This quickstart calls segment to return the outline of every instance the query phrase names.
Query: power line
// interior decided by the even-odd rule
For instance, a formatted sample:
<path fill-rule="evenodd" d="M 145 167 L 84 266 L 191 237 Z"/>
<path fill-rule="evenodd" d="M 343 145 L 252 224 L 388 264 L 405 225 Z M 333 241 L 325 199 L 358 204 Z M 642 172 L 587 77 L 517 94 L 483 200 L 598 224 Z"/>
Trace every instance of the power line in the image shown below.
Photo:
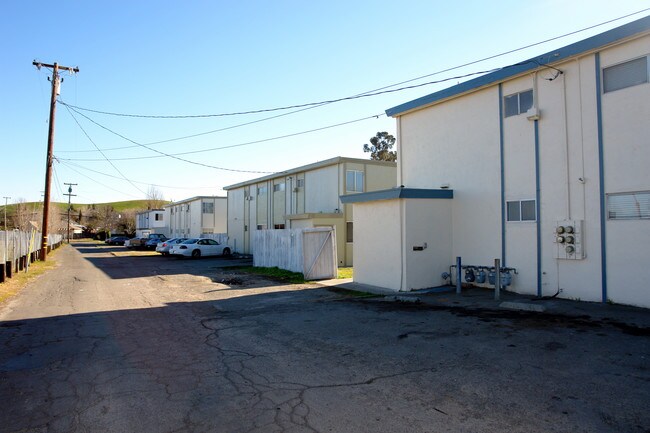
<path fill-rule="evenodd" d="M 376 114 L 357 119 L 326 126 L 304 131 L 252 141 L 230 145 L 192 151 L 183 152 L 172 154 L 167 154 L 139 143 L 114 131 L 70 107 L 70 109 L 101 128 L 123 139 L 136 144 L 137 145 L 128 147 L 143 147 L 147 149 L 162 154 L 155 156 L 129 157 L 123 158 L 114 158 L 115 161 L 149 159 L 161 158 L 165 156 L 174 156 L 201 153 L 238 147 L 293 137 L 346 125 L 371 119 L 375 119 L 385 115 L 385 113 Z M 59 158 L 68 161 L 100 161 L 103 159 L 89 158 Z"/>
<path fill-rule="evenodd" d="M 140 144 L 148 146 L 183 140 L 216 133 L 234 129 L 270 120 L 317 108 L 320 106 L 311 106 L 313 107 L 304 108 L 285 113 L 267 117 L 255 120 L 217 129 L 174 138 Z M 59 150 L 59 152 L 74 153 L 91 152 L 95 152 L 95 150 Z M 133 148 L 137 146 L 123 146 L 119 147 L 109 148 L 103 150 L 119 150 Z M 81 112 L 75 111 L 79 114 L 83 116 Z"/>
<path fill-rule="evenodd" d="M 208 118 L 223 117 L 254 114 L 325 105 L 338 102 L 355 99 L 374 96 L 434 84 L 441 81 L 429 82 L 397 89 L 385 91 L 396 86 L 419 80 L 479 63 L 550 42 L 570 36 L 642 13 L 650 11 L 650 7 L 641 10 L 619 17 L 564 34 L 541 41 L 469 62 L 421 76 L 350 96 L 328 100 L 278 107 L 235 112 L 218 113 L 214 114 L 182 115 L 153 115 L 122 113 L 97 110 L 67 104 L 60 100 L 59 102 L 81 111 L 111 116 L 138 118 L 161 119 L 185 119 Z M 490 71 L 485 71 L 446 79 L 449 80 L 465 78 L 471 75 L 492 72 Z"/>
<path fill-rule="evenodd" d="M 207 164 L 189 160 L 154 149 L 138 143 L 126 137 L 119 135 L 124 139 L 159 154 L 188 163 L 209 168 L 226 171 L 233 172 L 253 173 L 258 174 L 270 174 L 274 172 L 271 172 L 231 169 L 223 167 L 219 167 Z M 130 183 L 141 192 L 146 195 L 142 190 L 141 190 L 132 182 L 123 175 L 112 162 L 113 160 L 110 159 L 101 151 L 83 128 L 72 112 L 70 107 L 66 106 L 66 108 L 77 124 L 86 136 L 102 155 L 106 161 L 107 161 Z M 81 116 L 88 117 L 82 114 Z M 100 161 L 103 159 L 97 159 Z"/>
<path fill-rule="evenodd" d="M 219 189 L 214 186 L 198 186 L 186 187 L 174 186 L 155 184 L 148 182 L 146 182 L 131 180 L 135 183 L 163 188 L 187 190 L 188 189 Z M 67 161 L 68 160 L 58 159 L 62 164 L 70 168 L 75 167 L 79 169 L 88 171 L 108 177 L 122 180 L 122 177 L 115 176 L 110 174 L 95 170 Z"/>
<path fill-rule="evenodd" d="M 136 189 L 146 196 L 145 192 L 141 190 L 123 174 L 101 150 L 95 143 L 74 116 L 67 105 L 66 107 L 67 111 L 71 114 L 75 122 L 84 134 L 93 145 L 101 154 L 104 158 L 120 175 Z"/>
<path fill-rule="evenodd" d="M 149 118 L 174 119 L 189 118 L 211 118 L 264 113 L 291 109 L 325 105 L 350 100 L 381 95 L 384 94 L 393 93 L 439 83 L 452 80 L 456 80 L 469 77 L 475 75 L 486 74 L 501 69 L 501 68 L 490 69 L 490 70 L 474 72 L 444 79 L 432 81 L 394 89 L 388 89 L 372 92 L 367 92 L 355 95 L 328 100 L 299 104 L 288 106 L 239 112 L 198 115 L 159 116 L 141 115 L 137 115 L 103 112 L 95 110 L 87 109 L 71 105 L 59 100 L 60 103 L 76 110 L 92 112 L 98 114 L 103 114 L 124 117 Z"/>
<path fill-rule="evenodd" d="M 78 111 L 84 111 L 107 115 L 125 117 L 168 119 L 195 118 L 221 117 L 283 110 L 298 107 L 304 107 L 294 111 L 217 129 L 174 138 L 140 144 L 148 146 L 182 140 L 202 136 L 250 125 L 316 108 L 335 102 L 377 95 L 409 89 L 461 78 L 465 78 L 470 75 L 485 73 L 493 71 L 477 72 L 465 76 L 453 77 L 443 80 L 429 82 L 394 90 L 382 92 L 386 89 L 458 69 L 543 44 L 588 30 L 639 14 L 650 10 L 650 7 L 623 16 L 538 42 L 449 68 L 361 93 L 348 97 L 325 101 L 267 109 L 228 113 L 196 115 L 185 115 L 163 116 L 118 113 L 89 109 L 66 103 L 59 99 L 60 103 L 74 109 L 77 114 L 84 115 Z M 93 150 L 60 150 L 59 152 L 81 153 L 96 152 Z M 119 150 L 133 148 L 137 146 L 120 146 L 104 150 Z M 534 62 L 542 66 L 538 61 L 528 60 Z M 515 66 L 522 63 L 506 66 L 506 67 Z"/>
<path fill-rule="evenodd" d="M 89 117 L 80 112 L 81 108 L 59 101 L 63 105 L 70 111 L 71 110 L 110 132 L 111 132 L 138 146 L 146 148 L 156 152 L 158 151 L 147 146 L 181 140 L 211 134 L 252 124 L 298 112 L 328 104 L 345 100 L 349 100 L 402 91 L 458 79 L 466 78 L 471 76 L 483 74 L 518 65 L 509 65 L 503 68 L 497 68 L 489 70 L 474 72 L 462 75 L 400 88 L 372 93 L 362 94 L 354 96 L 328 101 L 298 105 L 281 109 L 303 107 L 301 109 L 291 113 L 286 113 L 268 118 L 244 123 L 237 125 L 180 137 L 144 144 L 136 142 L 110 130 L 96 122 Z M 136 146 L 126 146 L 122 147 L 111 148 L 105 150 L 114 150 L 132 148 Z M 262 111 L 275 111 L 280 109 L 270 109 Z M 158 152 L 166 156 L 164 152 Z M 85 109 L 85 111 L 94 111 Z M 78 161 L 83 159 L 74 159 Z M 260 174 L 265 172 L 256 172 Z M 380 115 L 370 116 L 375 117 Z"/>
<path fill-rule="evenodd" d="M 84 177 L 108 189 L 112 190 L 116 192 L 130 196 L 137 199 L 141 198 L 140 196 L 136 196 L 123 191 L 118 190 L 102 183 L 93 178 L 86 175 L 76 170 L 68 164 L 64 162 L 62 162 L 63 164 L 67 166 L 67 168 Z"/>

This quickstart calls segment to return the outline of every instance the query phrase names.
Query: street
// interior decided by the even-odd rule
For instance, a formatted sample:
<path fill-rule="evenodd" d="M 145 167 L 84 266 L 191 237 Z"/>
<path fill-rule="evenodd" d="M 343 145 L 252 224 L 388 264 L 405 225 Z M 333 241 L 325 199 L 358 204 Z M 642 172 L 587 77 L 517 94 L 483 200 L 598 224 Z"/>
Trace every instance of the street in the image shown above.
<path fill-rule="evenodd" d="M 213 258 L 182 260 L 159 257 L 114 256 L 125 248 L 78 242 L 56 252 L 60 266 L 25 288 L 21 294 L 0 309 L 0 432 L 537 432 L 650 432 L 650 336 L 598 321 L 515 312 L 446 309 L 360 297 L 314 284 L 284 285 L 260 277 L 237 274 L 235 259 Z"/>

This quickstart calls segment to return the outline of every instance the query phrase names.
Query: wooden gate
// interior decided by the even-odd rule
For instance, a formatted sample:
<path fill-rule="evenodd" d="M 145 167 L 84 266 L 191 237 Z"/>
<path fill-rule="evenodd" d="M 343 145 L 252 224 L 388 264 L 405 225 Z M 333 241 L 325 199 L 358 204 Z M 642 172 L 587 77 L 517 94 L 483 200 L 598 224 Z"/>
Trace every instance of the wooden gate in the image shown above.
<path fill-rule="evenodd" d="M 314 280 L 321 279 L 336 278 L 337 274 L 337 256 L 335 228 L 316 228 L 314 229 L 305 229 L 303 232 L 303 273 L 306 280 Z"/>
<path fill-rule="evenodd" d="M 337 255 L 335 229 L 326 227 L 324 228 L 290 229 L 278 230 L 257 230 L 253 232 L 254 254 L 253 259 L 255 267 L 277 267 L 295 272 L 302 273 L 306 280 L 337 278 Z"/>

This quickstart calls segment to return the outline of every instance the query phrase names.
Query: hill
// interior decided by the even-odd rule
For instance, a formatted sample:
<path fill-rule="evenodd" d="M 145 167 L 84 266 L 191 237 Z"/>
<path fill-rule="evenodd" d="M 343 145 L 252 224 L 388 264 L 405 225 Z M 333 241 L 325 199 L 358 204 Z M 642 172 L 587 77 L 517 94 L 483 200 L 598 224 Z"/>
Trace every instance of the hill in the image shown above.
<path fill-rule="evenodd" d="M 72 208 L 75 210 L 84 210 L 92 208 L 94 206 L 95 208 L 109 206 L 116 212 L 123 212 L 128 210 L 139 211 L 146 210 L 148 205 L 148 200 L 131 200 L 129 201 L 124 201 L 88 204 L 76 203 L 72 203 Z M 60 212 L 64 213 L 67 212 L 68 207 L 68 203 L 64 202 L 51 202 L 51 205 L 59 208 Z M 29 209 L 36 209 L 40 210 L 42 207 L 42 202 L 25 202 L 24 205 Z M 15 214 L 17 204 L 7 204 L 7 216 Z M 0 209 L 4 210 L 4 206 L 0 205 Z M 165 202 L 166 204 L 170 202 Z"/>

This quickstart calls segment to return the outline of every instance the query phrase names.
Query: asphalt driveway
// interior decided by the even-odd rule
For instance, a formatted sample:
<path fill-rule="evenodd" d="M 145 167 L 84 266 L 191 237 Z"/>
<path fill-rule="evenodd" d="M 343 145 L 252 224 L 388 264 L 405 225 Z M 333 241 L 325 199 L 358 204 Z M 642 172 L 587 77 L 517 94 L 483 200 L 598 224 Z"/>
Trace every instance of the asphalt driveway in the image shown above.
<path fill-rule="evenodd" d="M 110 247 L 79 245 L 59 251 L 60 267 L 36 281 L 0 311 L 0 432 L 509 432 L 650 432 L 650 338 L 648 334 L 585 318 L 386 302 L 381 298 L 364 298 L 314 285 L 283 285 L 256 277 L 243 277 L 231 268 L 237 261 L 220 259 L 170 260 L 160 257 L 115 257 Z"/>

